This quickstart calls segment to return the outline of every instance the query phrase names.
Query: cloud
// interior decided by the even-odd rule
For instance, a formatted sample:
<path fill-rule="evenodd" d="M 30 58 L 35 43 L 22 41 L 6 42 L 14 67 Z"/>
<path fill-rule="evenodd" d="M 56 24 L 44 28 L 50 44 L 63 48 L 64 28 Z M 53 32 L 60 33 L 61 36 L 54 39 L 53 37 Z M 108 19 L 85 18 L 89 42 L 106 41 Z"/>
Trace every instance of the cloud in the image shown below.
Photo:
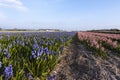
<path fill-rule="evenodd" d="M 13 8 L 17 10 L 23 11 L 27 11 L 28 9 L 28 8 L 24 6 L 22 2 L 19 0 L 0 0 L 0 7 L 4 7 Z"/>

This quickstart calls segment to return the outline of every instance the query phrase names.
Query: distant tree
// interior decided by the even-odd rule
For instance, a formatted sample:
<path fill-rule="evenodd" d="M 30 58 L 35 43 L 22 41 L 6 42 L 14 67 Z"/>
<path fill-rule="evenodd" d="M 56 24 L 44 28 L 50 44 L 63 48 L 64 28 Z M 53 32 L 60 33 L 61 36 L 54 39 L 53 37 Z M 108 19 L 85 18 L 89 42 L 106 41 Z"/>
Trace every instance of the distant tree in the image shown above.
<path fill-rule="evenodd" d="M 1 31 L 3 29 L 1 28 L 0 28 Z"/>
<path fill-rule="evenodd" d="M 111 31 L 119 31 L 119 29 L 111 29 Z"/>

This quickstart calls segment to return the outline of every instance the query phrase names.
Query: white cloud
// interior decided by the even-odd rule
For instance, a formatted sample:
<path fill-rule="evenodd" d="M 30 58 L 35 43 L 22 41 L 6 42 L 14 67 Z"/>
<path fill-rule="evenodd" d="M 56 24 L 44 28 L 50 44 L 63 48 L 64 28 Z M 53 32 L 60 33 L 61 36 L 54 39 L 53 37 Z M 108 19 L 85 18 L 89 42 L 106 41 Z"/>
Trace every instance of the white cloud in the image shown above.
<path fill-rule="evenodd" d="M 7 7 L 16 9 L 22 11 L 27 11 L 28 9 L 28 8 L 24 6 L 22 2 L 19 0 L 0 0 L 0 7 Z"/>

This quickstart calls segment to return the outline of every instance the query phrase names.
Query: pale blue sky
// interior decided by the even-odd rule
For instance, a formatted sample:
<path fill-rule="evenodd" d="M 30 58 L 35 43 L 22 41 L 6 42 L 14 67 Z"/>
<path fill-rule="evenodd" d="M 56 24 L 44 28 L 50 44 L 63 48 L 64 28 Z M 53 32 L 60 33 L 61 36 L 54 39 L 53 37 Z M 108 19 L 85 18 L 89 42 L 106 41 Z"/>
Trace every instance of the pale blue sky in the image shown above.
<path fill-rule="evenodd" d="M 0 0 L 0 27 L 5 28 L 15 28 L 34 29 L 55 28 L 65 30 L 81 30 L 100 29 L 104 29 L 116 28 L 120 29 L 120 0 Z"/>

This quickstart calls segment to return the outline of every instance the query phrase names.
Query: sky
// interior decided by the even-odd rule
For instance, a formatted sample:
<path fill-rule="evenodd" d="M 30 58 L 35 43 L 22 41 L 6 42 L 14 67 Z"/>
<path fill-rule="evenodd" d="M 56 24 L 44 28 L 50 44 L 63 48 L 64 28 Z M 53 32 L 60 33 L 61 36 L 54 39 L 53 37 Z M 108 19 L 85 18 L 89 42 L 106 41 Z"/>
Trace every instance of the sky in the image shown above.
<path fill-rule="evenodd" d="M 0 0 L 0 27 L 6 29 L 18 28 L 19 29 L 48 29 L 46 28 L 52 29 L 71 30 L 82 30 L 101 29 L 111 29 L 115 28 L 120 29 L 120 0 Z"/>

